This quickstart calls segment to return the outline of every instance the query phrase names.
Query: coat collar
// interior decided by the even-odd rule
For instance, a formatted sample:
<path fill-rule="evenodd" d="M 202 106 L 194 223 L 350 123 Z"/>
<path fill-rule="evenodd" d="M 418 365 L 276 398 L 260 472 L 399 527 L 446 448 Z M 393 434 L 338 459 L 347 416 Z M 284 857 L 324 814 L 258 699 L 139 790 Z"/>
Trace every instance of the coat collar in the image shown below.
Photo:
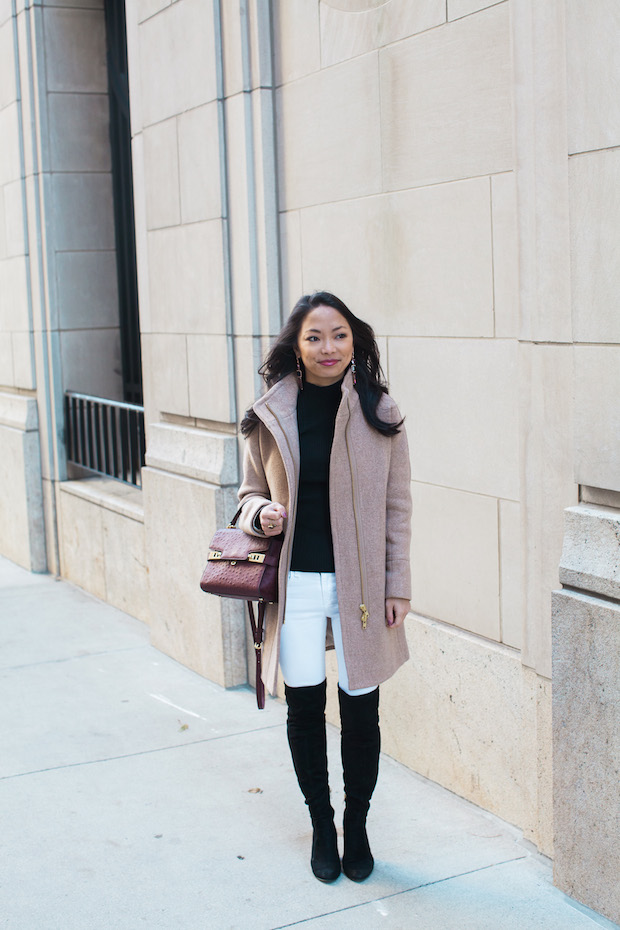
<path fill-rule="evenodd" d="M 296 373 L 291 373 L 273 386 L 254 403 L 254 411 L 274 437 L 284 463 L 291 490 L 296 486 L 296 474 L 300 459 L 297 417 L 297 403 L 299 391 Z M 350 370 L 346 371 L 342 385 L 342 399 L 337 413 L 336 422 L 338 431 L 344 429 L 351 413 L 359 404 L 359 396 L 354 388 Z"/>
<path fill-rule="evenodd" d="M 279 419 L 284 420 L 296 413 L 299 389 L 296 373 L 290 373 L 274 385 L 254 403 L 254 409 L 259 418 L 268 425 L 268 421 L 275 415 Z M 338 416 L 340 417 L 345 408 L 353 409 L 359 402 L 359 396 L 354 388 L 351 371 L 347 369 L 341 387 L 343 400 L 348 400 L 348 404 L 340 404 Z"/>
<path fill-rule="evenodd" d="M 261 420 L 267 423 L 269 417 L 275 415 L 281 418 L 285 418 L 296 412 L 298 394 L 297 377 L 292 372 L 274 385 L 254 403 L 254 410 Z"/>
<path fill-rule="evenodd" d="M 294 500 L 297 484 L 297 472 L 300 455 L 296 413 L 298 392 L 296 375 L 291 373 L 278 382 L 255 402 L 254 411 L 274 438 L 284 465 L 289 489 L 289 500 Z"/>

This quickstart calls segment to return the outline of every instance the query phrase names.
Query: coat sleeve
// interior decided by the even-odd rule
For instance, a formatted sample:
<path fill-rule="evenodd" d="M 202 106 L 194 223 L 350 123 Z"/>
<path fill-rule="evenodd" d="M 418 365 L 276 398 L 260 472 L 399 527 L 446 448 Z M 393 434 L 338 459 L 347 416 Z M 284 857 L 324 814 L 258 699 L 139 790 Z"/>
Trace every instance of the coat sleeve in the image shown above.
<path fill-rule="evenodd" d="M 410 553 L 412 504 L 411 499 L 411 471 L 407 438 L 405 428 L 402 424 L 398 433 L 392 437 L 386 499 L 386 597 L 411 598 L 411 580 Z"/>
<path fill-rule="evenodd" d="M 257 425 L 245 441 L 243 473 L 243 480 L 238 492 L 238 497 L 243 509 L 238 522 L 239 528 L 249 535 L 265 536 L 254 527 L 254 520 L 259 510 L 270 502 L 269 489 L 262 461 L 260 442 L 260 425 Z"/>

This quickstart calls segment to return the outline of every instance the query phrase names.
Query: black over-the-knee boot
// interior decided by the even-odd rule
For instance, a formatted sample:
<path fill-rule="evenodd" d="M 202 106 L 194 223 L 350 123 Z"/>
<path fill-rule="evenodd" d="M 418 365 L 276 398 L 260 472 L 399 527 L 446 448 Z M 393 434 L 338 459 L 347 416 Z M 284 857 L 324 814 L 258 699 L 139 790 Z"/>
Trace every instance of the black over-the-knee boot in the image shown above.
<path fill-rule="evenodd" d="M 341 745 L 345 794 L 343 871 L 352 881 L 363 882 L 372 872 L 374 863 L 366 832 L 366 819 L 372 794 L 377 781 L 380 749 L 380 737 L 378 712 L 379 698 L 379 688 L 365 695 L 352 696 L 338 688 L 341 718 Z"/>
<path fill-rule="evenodd" d="M 320 881 L 331 882 L 337 878 L 341 870 L 334 819 L 334 812 L 331 806 L 328 781 L 325 719 L 326 681 L 318 685 L 298 688 L 284 686 L 288 708 L 287 733 L 294 766 L 299 784 L 308 806 L 313 826 L 313 837 L 311 865 L 314 874 Z"/>

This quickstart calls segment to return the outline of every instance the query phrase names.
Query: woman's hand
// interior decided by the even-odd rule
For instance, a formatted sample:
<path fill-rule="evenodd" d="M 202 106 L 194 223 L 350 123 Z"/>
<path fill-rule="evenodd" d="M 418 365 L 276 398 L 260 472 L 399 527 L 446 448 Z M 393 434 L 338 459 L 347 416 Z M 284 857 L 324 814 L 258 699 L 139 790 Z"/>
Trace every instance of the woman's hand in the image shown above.
<path fill-rule="evenodd" d="M 280 503 L 271 503 L 260 510 L 259 517 L 261 528 L 266 536 L 276 536 L 283 532 L 283 523 L 287 516 L 285 509 Z"/>
<path fill-rule="evenodd" d="M 388 597 L 385 602 L 386 625 L 393 628 L 402 625 L 407 614 L 411 608 L 410 602 L 408 599 Z"/>

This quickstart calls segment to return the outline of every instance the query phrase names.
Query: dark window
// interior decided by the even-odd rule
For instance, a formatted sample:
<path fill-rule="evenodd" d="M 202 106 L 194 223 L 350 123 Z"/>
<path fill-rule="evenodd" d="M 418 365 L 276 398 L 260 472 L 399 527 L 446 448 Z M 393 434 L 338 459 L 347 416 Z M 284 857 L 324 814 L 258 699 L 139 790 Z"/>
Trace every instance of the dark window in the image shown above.
<path fill-rule="evenodd" d="M 129 95 L 125 6 L 124 0 L 105 0 L 110 120 L 110 131 L 118 287 L 124 402 L 140 405 L 143 403 L 136 259 Z"/>

